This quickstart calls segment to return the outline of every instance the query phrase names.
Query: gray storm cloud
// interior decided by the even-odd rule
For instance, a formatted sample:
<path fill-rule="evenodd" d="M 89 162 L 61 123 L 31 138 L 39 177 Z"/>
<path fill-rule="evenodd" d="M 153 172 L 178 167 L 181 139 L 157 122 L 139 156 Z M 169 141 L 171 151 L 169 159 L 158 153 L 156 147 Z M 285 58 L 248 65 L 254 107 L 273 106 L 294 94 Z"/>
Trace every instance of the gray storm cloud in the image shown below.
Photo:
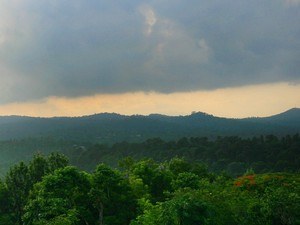
<path fill-rule="evenodd" d="M 262 0 L 246 1 L 222 0 L 160 1 L 124 0 L 112 1 L 94 0 L 86 1 L 82 0 L 66 1 L 47 0 L 43 1 L 33 0 L 16 1 L 12 0 L 0 0 L 0 103 L 31 100 L 52 96 L 79 96 L 100 93 L 117 93 L 137 91 L 154 91 L 168 93 L 182 91 L 210 89 L 271 82 L 299 82 L 300 76 L 300 5 L 298 0 Z"/>

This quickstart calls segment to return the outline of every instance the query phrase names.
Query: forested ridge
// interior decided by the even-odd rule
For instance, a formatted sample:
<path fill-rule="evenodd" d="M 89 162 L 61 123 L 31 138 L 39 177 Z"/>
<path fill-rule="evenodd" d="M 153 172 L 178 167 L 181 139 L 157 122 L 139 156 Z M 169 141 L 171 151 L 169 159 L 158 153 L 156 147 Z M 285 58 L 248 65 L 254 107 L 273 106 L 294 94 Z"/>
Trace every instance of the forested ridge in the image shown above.
<path fill-rule="evenodd" d="M 75 164 L 86 169 L 91 169 L 86 165 L 94 165 L 98 162 L 105 162 L 111 165 L 117 165 L 117 161 L 125 157 L 130 156 L 136 159 L 141 159 L 145 157 L 153 158 L 157 161 L 169 160 L 173 157 L 182 157 L 189 161 L 194 162 L 194 161 L 204 163 L 208 165 L 210 170 L 215 172 L 226 171 L 232 175 L 240 175 L 250 168 L 258 173 L 267 172 L 271 172 L 288 171 L 292 172 L 299 171 L 300 167 L 300 138 L 299 133 L 291 136 L 289 135 L 280 138 L 276 136 L 271 135 L 249 138 L 241 138 L 236 136 L 220 137 L 214 140 L 210 140 L 205 137 L 200 137 L 182 138 L 176 141 L 165 141 L 159 138 L 150 139 L 142 143 L 131 143 L 123 142 L 112 145 L 111 147 L 103 145 L 96 145 L 79 150 L 80 154 L 72 158 Z"/>
<path fill-rule="evenodd" d="M 154 225 L 158 224 L 179 225 L 258 225 L 295 225 L 300 224 L 300 178 L 299 173 L 288 173 L 284 172 L 256 174 L 251 169 L 241 176 L 233 179 L 225 173 L 211 173 L 204 164 L 196 162 L 189 162 L 184 159 L 176 157 L 162 162 L 157 162 L 151 159 L 135 160 L 130 157 L 120 159 L 117 170 L 105 164 L 99 164 L 89 173 L 69 165 L 68 159 L 60 153 L 52 153 L 46 157 L 38 153 L 27 163 L 21 162 L 11 167 L 0 183 L 0 224 L 11 225 L 133 225 Z"/>
<path fill-rule="evenodd" d="M 100 144 L 95 144 L 87 142 L 75 142 L 50 138 L 29 139 L 5 141 L 0 142 L 0 171 L 3 176 L 7 171 L 10 166 L 22 160 L 27 161 L 36 153 L 48 154 L 54 151 L 64 153 L 70 160 L 71 164 L 87 171 L 92 171 L 96 165 L 103 162 L 113 167 L 117 167 L 118 161 L 125 157 L 129 156 L 137 160 L 145 158 L 150 158 L 160 162 L 176 157 L 182 157 L 191 162 L 200 162 L 206 164 L 211 172 L 218 172 L 225 171 L 234 177 L 243 174 L 248 169 L 253 169 L 256 173 L 271 172 L 299 172 L 300 166 L 300 134 L 294 134 L 281 137 L 270 135 L 247 138 L 243 138 L 236 136 L 217 137 L 216 139 L 210 139 L 206 137 L 185 137 L 181 138 L 176 141 L 166 141 L 159 138 L 149 139 L 141 143 L 118 142 L 112 145 Z"/>
<path fill-rule="evenodd" d="M 169 116 L 157 114 L 151 114 L 147 116 L 141 115 L 133 115 L 129 116 L 112 113 L 104 113 L 79 117 L 64 117 L 42 118 L 12 116 L 0 117 L 0 141 L 15 139 L 50 137 L 57 139 L 62 139 L 75 142 L 79 140 L 84 142 L 113 144 L 117 142 L 127 141 L 130 142 L 142 142 L 152 138 L 159 137 L 165 140 L 176 140 L 182 137 L 192 137 L 205 136 L 211 138 L 215 138 L 218 136 L 232 136 L 249 137 L 272 134 L 278 136 L 283 136 L 300 132 L 300 109 L 294 108 L 280 114 L 268 117 L 239 119 L 218 117 L 201 112 L 195 112 L 189 115 L 183 116 Z"/>
<path fill-rule="evenodd" d="M 122 142 L 109 145 L 84 142 L 75 143 L 68 141 L 49 138 L 14 140 L 0 142 L 2 162 L 9 161 L 10 168 L 3 172 L 0 184 L 0 224 L 11 225 L 100 225 L 150 225 L 154 224 L 187 225 L 205 224 L 210 225 L 257 225 L 293 225 L 300 224 L 300 177 L 299 173 L 300 159 L 300 134 L 281 137 L 270 135 L 247 138 L 243 138 L 235 136 L 219 137 L 212 139 L 205 137 L 184 137 L 174 141 L 165 141 L 159 138 L 153 138 L 141 143 Z"/>

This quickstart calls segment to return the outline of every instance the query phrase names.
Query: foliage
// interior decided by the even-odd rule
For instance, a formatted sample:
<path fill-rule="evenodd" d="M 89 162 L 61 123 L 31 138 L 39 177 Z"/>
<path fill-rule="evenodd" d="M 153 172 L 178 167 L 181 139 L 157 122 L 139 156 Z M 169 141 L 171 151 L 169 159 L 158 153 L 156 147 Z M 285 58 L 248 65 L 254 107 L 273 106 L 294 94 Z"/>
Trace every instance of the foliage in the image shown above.
<path fill-rule="evenodd" d="M 120 166 L 125 170 L 131 168 L 134 160 L 142 160 L 146 158 L 150 158 L 158 162 L 170 161 L 170 170 L 174 175 L 183 172 L 189 172 L 198 169 L 197 175 L 202 176 L 201 171 L 205 175 L 208 170 L 218 173 L 225 171 L 234 177 L 240 176 L 251 168 L 256 173 L 279 172 L 295 172 L 300 171 L 300 134 L 295 134 L 282 137 L 271 135 L 247 138 L 243 138 L 235 136 L 219 137 L 212 139 L 201 137 L 182 138 L 176 141 L 165 141 L 159 138 L 150 139 L 141 143 L 131 143 L 123 142 L 117 143 L 111 146 L 95 145 L 82 150 L 78 149 L 80 153 L 75 164 L 88 170 L 99 162 L 104 162 L 113 166 L 118 166 L 117 161 L 124 159 Z M 199 162 L 198 168 L 191 168 L 190 162 Z M 73 158 L 74 154 L 69 156 Z"/>
<path fill-rule="evenodd" d="M 0 180 L 0 224 L 11 225 L 13 225 L 12 213 L 11 215 L 10 211 L 12 207 L 12 200 L 9 196 L 9 192 L 6 185 L 2 182 Z"/>
<path fill-rule="evenodd" d="M 189 225 L 208 224 L 209 212 L 209 207 L 207 203 L 203 202 L 198 192 L 194 191 L 188 191 L 182 192 L 182 191 L 175 194 L 175 196 L 171 199 L 162 203 L 160 203 L 145 210 L 143 215 L 138 217 L 137 220 L 132 223 L 132 225 L 160 224 L 171 225 Z"/>
<path fill-rule="evenodd" d="M 56 217 L 69 217 L 70 212 L 76 212 L 78 221 L 76 224 L 83 224 L 83 222 L 92 220 L 92 212 L 89 206 L 89 199 L 87 198 L 90 187 L 89 175 L 73 167 L 66 167 L 55 171 L 53 174 L 45 176 L 42 182 L 35 185 L 25 209 L 25 213 L 23 219 L 26 225 L 34 225 L 35 223 L 39 223 L 44 220 L 57 220 Z"/>
<path fill-rule="evenodd" d="M 71 164 L 90 172 L 101 162 L 114 167 L 118 166 L 118 161 L 121 160 L 119 167 L 125 170 L 129 170 L 135 160 L 141 160 L 147 158 L 151 158 L 158 162 L 170 161 L 170 169 L 173 173 L 186 172 L 190 172 L 189 162 L 198 162 L 202 167 L 204 174 L 206 169 L 218 173 L 225 171 L 234 177 L 242 175 L 250 168 L 256 173 L 278 172 L 282 171 L 289 172 L 300 172 L 300 134 L 295 135 L 279 136 L 270 135 L 253 137 L 242 138 L 237 136 L 213 137 L 185 137 L 172 140 L 156 138 L 149 139 L 143 142 L 134 143 L 122 142 L 106 145 L 106 141 L 92 142 L 84 142 L 79 138 L 73 142 L 59 139 L 47 138 L 4 141 L 0 142 L 0 165 L 1 173 L 6 173 L 8 170 L 8 166 L 13 164 L 22 160 L 26 162 L 36 153 L 37 149 L 44 154 L 48 154 L 53 151 L 58 151 L 69 157 Z M 179 160 L 183 158 L 187 160 L 186 164 Z M 203 167 L 204 164 L 208 166 L 207 168 Z"/>
<path fill-rule="evenodd" d="M 11 215 L 12 221 L 16 224 L 22 224 L 22 216 L 24 213 L 24 208 L 28 199 L 30 190 L 32 189 L 34 185 L 40 181 L 44 175 L 54 172 L 55 170 L 66 166 L 68 162 L 65 157 L 58 153 L 52 153 L 49 157 L 45 157 L 39 154 L 35 155 L 33 159 L 27 165 L 23 162 L 21 162 L 10 169 L 5 178 L 5 186 L 7 189 L 7 197 L 6 201 L 10 201 L 9 215 Z M 60 162 L 52 166 L 52 161 Z"/>
<path fill-rule="evenodd" d="M 154 225 L 158 224 L 167 225 L 300 225 L 300 177 L 299 173 L 286 173 L 288 172 L 256 174 L 251 168 L 243 175 L 233 178 L 224 173 L 211 173 L 203 163 L 189 161 L 178 157 L 162 162 L 158 162 L 151 159 L 135 160 L 131 158 L 126 158 L 120 162 L 121 170 L 114 169 L 104 164 L 99 164 L 91 174 L 72 166 L 67 166 L 67 157 L 56 153 L 45 157 L 40 154 L 34 156 L 28 164 L 22 162 L 12 167 L 7 174 L 4 181 L 0 181 L 0 224 L 11 225 L 127 225 Z M 185 139 L 181 141 L 181 145 L 185 145 L 189 140 Z M 269 138 L 272 143 L 276 143 L 277 139 Z M 200 141 L 208 144 L 208 139 Z M 193 139 L 193 143 L 201 140 Z M 160 144 L 157 139 L 154 144 Z"/>
<path fill-rule="evenodd" d="M 91 201 L 94 207 L 98 212 L 98 224 L 119 225 L 128 224 L 133 217 L 134 219 L 136 207 L 136 202 L 131 188 L 128 181 L 122 177 L 120 173 L 114 170 L 103 164 L 99 164 L 92 176 L 92 186 L 89 193 Z"/>

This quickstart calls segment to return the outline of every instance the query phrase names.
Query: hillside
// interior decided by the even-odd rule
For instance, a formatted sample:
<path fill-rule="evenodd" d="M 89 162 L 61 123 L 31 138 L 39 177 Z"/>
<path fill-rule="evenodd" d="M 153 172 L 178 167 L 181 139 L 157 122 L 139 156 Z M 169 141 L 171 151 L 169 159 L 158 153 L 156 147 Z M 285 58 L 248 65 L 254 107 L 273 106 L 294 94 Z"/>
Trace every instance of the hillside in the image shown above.
<path fill-rule="evenodd" d="M 294 127 L 296 128 L 300 126 L 300 109 L 298 108 L 293 108 L 285 112 L 272 116 L 259 119 L 263 122 L 267 122 L 270 123 L 285 126 Z"/>
<path fill-rule="evenodd" d="M 20 139 L 31 137 L 50 137 L 73 141 L 83 141 L 97 143 L 106 143 L 110 144 L 121 141 L 141 142 L 147 139 L 157 137 L 168 140 L 177 139 L 184 136 L 206 136 L 212 138 L 219 136 L 238 135 L 238 136 L 247 137 L 258 135 L 272 134 L 280 136 L 300 132 L 300 109 L 292 109 L 283 113 L 269 117 L 259 118 L 234 119 L 217 117 L 200 112 L 185 116 L 170 116 L 155 114 L 151 114 L 148 116 L 137 115 L 127 116 L 114 113 L 104 113 L 80 117 L 64 117 L 42 118 L 11 116 L 0 117 L 0 140 Z"/>

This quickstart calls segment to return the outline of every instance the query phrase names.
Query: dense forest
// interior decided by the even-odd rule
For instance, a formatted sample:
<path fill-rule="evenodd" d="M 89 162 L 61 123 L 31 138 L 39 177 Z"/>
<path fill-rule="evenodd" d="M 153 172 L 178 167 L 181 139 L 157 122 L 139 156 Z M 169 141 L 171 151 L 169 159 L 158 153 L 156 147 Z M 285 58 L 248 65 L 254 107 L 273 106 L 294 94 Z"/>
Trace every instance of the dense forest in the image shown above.
<path fill-rule="evenodd" d="M 232 178 L 225 173 L 212 173 L 201 163 L 188 161 L 177 157 L 161 162 L 156 162 L 151 159 L 135 160 L 129 157 L 119 160 L 119 169 L 115 169 L 104 164 L 99 164 L 89 173 L 69 165 L 68 160 L 65 156 L 59 153 L 52 153 L 47 156 L 37 154 L 27 163 L 21 162 L 11 167 L 0 183 L 0 224 L 11 225 L 123 225 L 155 225 L 159 224 L 172 225 L 274 225 L 295 225 L 300 224 L 300 178 L 299 173 L 270 173 L 256 174 L 251 170 L 236 178 Z"/>
<path fill-rule="evenodd" d="M 179 225 L 300 225 L 300 135 L 296 134 L 282 136 L 266 135 L 247 137 L 232 136 L 202 137 L 183 137 L 176 140 L 164 140 L 160 138 L 151 138 L 141 142 L 118 142 L 113 144 L 95 143 L 84 140 L 59 139 L 52 137 L 29 138 L 0 141 L 0 224 L 9 225 Z"/>
<path fill-rule="evenodd" d="M 206 164 L 210 172 L 219 172 L 224 171 L 233 176 L 237 176 L 241 175 L 251 168 L 255 173 L 278 172 L 299 172 L 300 166 L 300 135 L 296 134 L 279 137 L 270 135 L 247 138 L 243 138 L 235 136 L 219 137 L 215 139 L 211 139 L 204 137 L 188 137 L 181 138 L 176 141 L 166 141 L 159 138 L 149 139 L 140 143 L 119 142 L 112 145 L 99 144 L 95 144 L 87 142 L 75 142 L 50 138 L 29 139 L 5 141 L 0 142 L 0 170 L 2 177 L 7 172 L 10 166 L 22 160 L 29 161 L 34 154 L 39 152 L 47 155 L 53 151 L 65 154 L 70 160 L 71 164 L 76 166 L 86 171 L 90 172 L 94 169 L 96 165 L 103 162 L 113 167 L 117 167 L 118 161 L 125 157 L 129 156 L 136 160 L 145 158 L 150 158 L 160 162 L 176 157 L 182 157 L 191 162 L 198 162 Z"/>
<path fill-rule="evenodd" d="M 80 154 L 67 154 L 71 156 L 74 164 L 84 169 L 91 170 L 91 166 L 95 166 L 98 162 L 105 162 L 111 165 L 117 166 L 117 161 L 125 157 L 130 156 L 136 159 L 141 159 L 145 157 L 153 158 L 157 161 L 161 161 L 168 160 L 174 157 L 182 157 L 189 161 L 194 162 L 194 161 L 204 163 L 208 165 L 210 170 L 216 172 L 226 171 L 233 176 L 241 175 L 248 169 L 253 169 L 256 173 L 269 172 L 289 171 L 290 172 L 299 171 L 300 167 L 300 135 L 291 135 L 279 138 L 273 135 L 262 136 L 244 139 L 236 136 L 224 137 L 219 137 L 214 140 L 210 140 L 204 137 L 200 137 L 182 138 L 177 141 L 164 141 L 159 138 L 154 139 L 150 139 L 142 143 L 130 143 L 124 142 L 115 144 L 110 147 L 103 145 L 96 145 L 86 148 L 81 148 Z"/>

